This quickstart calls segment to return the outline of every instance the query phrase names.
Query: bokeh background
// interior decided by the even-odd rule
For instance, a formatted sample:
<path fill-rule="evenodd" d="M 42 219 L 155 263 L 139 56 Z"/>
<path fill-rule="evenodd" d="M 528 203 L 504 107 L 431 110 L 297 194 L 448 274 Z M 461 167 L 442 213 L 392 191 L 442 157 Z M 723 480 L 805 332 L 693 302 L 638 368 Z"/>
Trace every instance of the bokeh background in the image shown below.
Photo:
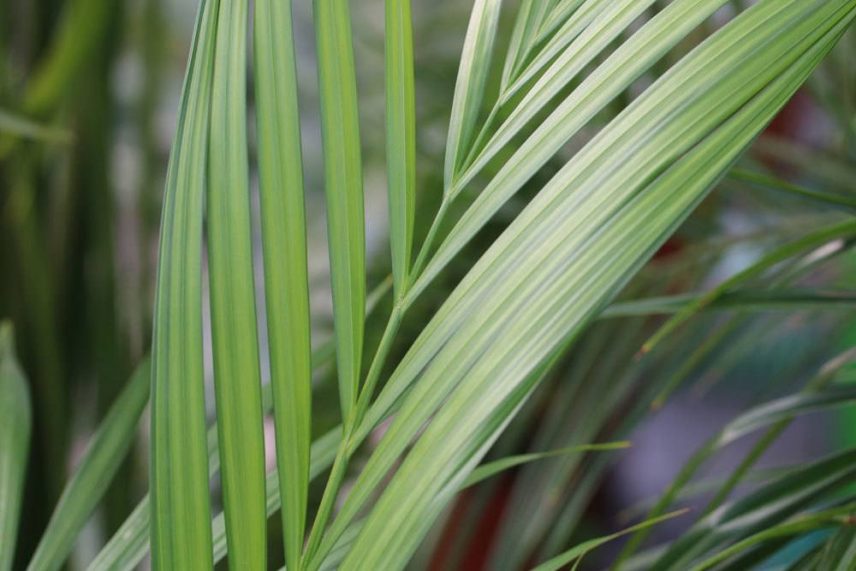
<path fill-rule="evenodd" d="M 20 563 L 32 552 L 66 481 L 95 427 L 149 348 L 161 195 L 197 3 L 185 0 L 0 0 L 0 317 L 14 322 L 20 359 L 30 380 L 36 421 L 18 553 Z M 851 305 L 837 304 L 832 308 L 745 308 L 704 314 L 642 360 L 637 350 L 660 321 L 645 317 L 605 320 L 594 325 L 509 429 L 494 453 L 553 448 L 619 437 L 633 441 L 632 449 L 618 454 L 555 459 L 518 469 L 462 494 L 420 551 L 417 561 L 427 567 L 477 569 L 509 557 L 522 566 L 590 532 L 616 530 L 660 493 L 690 454 L 720 427 L 751 405 L 799 390 L 830 359 L 856 345 L 856 315 Z M 852 206 L 835 206 L 788 191 L 789 184 L 852 200 L 856 185 L 856 36 L 853 30 L 757 143 L 736 175 L 729 176 L 628 287 L 626 299 L 704 290 L 749 265 L 775 245 L 853 215 Z M 458 61 L 472 2 L 465 0 L 413 0 L 416 52 L 418 136 L 417 238 L 425 232 L 441 196 L 444 141 Z M 389 274 L 384 171 L 383 1 L 351 2 L 362 121 L 370 291 Z M 311 1 L 295 0 L 308 216 L 314 341 L 319 345 L 331 335 L 331 319 Z M 395 350 L 399 356 L 458 279 L 542 183 L 603 124 L 652 81 L 645 76 L 571 142 L 459 258 L 413 311 Z M 142 423 L 138 442 L 76 547 L 71 568 L 84 568 L 147 490 L 147 426 Z M 797 420 L 760 461 L 765 470 L 792 464 L 856 440 L 856 416 L 846 410 Z M 783 283 L 796 288 L 853 291 L 856 256 L 850 243 L 838 241 L 791 262 L 757 284 L 760 289 Z M 318 372 L 314 422 L 319 433 L 339 421 L 331 370 Z M 753 445 L 751 438 L 725 450 L 703 471 L 697 493 L 705 495 L 704 483 L 728 473 Z M 733 2 L 656 67 L 661 71 L 749 2 Z M 653 411 L 645 399 L 652 379 L 672 378 L 677 390 L 663 406 Z M 367 347 L 378 340 L 386 301 L 381 301 L 377 316 L 368 320 Z M 514 2 L 509 0 L 501 24 L 504 39 L 510 36 Z M 681 529 L 678 522 L 657 532 L 666 536 Z M 750 174 L 762 173 L 771 180 L 760 185 Z M 254 132 L 247 141 L 253 161 Z"/>

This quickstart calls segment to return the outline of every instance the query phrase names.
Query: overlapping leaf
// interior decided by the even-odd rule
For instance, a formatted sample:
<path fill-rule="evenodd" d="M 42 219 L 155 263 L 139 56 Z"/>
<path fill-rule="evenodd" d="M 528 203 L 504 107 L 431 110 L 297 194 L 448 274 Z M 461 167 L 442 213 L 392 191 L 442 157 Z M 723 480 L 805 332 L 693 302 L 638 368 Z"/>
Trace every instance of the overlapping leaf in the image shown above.
<path fill-rule="evenodd" d="M 328 546 L 340 534 L 438 405 L 447 399 L 381 496 L 342 567 L 401 565 L 414 541 L 408 534 L 461 460 L 476 453 L 484 441 L 481 431 L 492 412 L 512 394 L 525 395 L 523 382 L 540 363 L 596 313 L 683 218 L 797 88 L 850 22 L 853 2 L 782 3 L 762 2 L 724 29 L 665 76 L 560 172 L 488 251 L 444 305 L 397 370 L 366 425 L 380 419 L 418 375 L 418 379 L 378 449 L 373 454 L 327 538 Z M 779 25 L 758 28 L 769 17 Z"/>

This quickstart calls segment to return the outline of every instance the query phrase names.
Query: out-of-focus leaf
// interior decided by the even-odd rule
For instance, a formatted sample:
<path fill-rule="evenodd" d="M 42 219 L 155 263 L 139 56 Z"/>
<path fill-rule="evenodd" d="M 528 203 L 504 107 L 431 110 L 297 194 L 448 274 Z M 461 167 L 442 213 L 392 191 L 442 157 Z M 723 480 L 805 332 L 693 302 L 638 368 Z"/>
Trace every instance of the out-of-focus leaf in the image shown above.
<path fill-rule="evenodd" d="M 7 571 L 11 569 L 15 551 L 23 490 L 32 425 L 30 396 L 26 380 L 16 360 L 15 353 L 13 329 L 10 322 L 0 322 L 0 571 Z"/>
<path fill-rule="evenodd" d="M 794 311 L 824 309 L 838 309 L 856 304 L 856 296 L 849 292 L 828 292 L 821 290 L 766 290 L 760 291 L 738 290 L 719 295 L 716 299 L 702 307 L 702 311 L 715 310 L 763 311 L 777 310 Z M 678 294 L 680 295 L 626 301 L 614 303 L 601 314 L 601 319 L 651 315 L 674 314 L 697 303 L 706 294 Z"/>
<path fill-rule="evenodd" d="M 856 505 L 850 505 L 844 507 L 804 516 L 792 521 L 776 525 L 754 534 L 722 550 L 692 567 L 690 571 L 705 571 L 734 555 L 764 542 L 779 538 L 805 534 L 816 530 L 844 524 L 848 515 L 852 513 Z M 840 561 L 829 561 L 830 566 L 821 566 L 816 568 L 833 570 Z M 852 559 L 845 564 L 853 563 Z"/>
<path fill-rule="evenodd" d="M 458 467 L 471 458 L 489 435 L 485 425 L 499 408 L 510 413 L 536 382 L 530 374 L 573 337 L 608 302 L 684 218 L 796 90 L 849 24 L 855 8 L 848 2 L 787 3 L 762 1 L 718 32 L 614 120 L 538 194 L 462 280 L 405 357 L 348 445 L 356 448 L 364 435 L 407 392 L 396 416 L 364 468 L 330 529 L 316 558 L 321 558 L 357 515 L 416 436 L 416 443 L 384 488 L 342 568 L 398 567 L 405 562 L 436 507 L 432 502 Z M 688 99 L 675 101 L 677 84 Z"/>
<path fill-rule="evenodd" d="M 722 448 L 759 429 L 789 421 L 798 416 L 850 404 L 856 397 L 856 387 L 844 384 L 823 389 L 817 392 L 807 391 L 779 399 L 754 408 L 736 418 L 710 439 L 689 459 L 648 515 L 652 517 L 667 510 L 702 465 Z M 853 359 L 852 354 L 848 358 L 839 358 L 834 360 L 809 382 L 809 386 L 820 383 L 824 384 Z M 625 559 L 644 541 L 646 534 L 642 530 L 634 535 L 625 547 L 619 560 Z M 728 480 L 722 485 L 733 487 L 733 483 Z"/>
<path fill-rule="evenodd" d="M 576 569 L 579 562 L 587 553 L 599 547 L 604 544 L 641 529 L 646 529 L 668 520 L 685 514 L 690 510 L 680 510 L 646 520 L 641 523 L 617 533 L 586 541 L 555 557 L 535 567 L 534 571 L 556 571 L 573 562 L 576 562 L 572 569 Z"/>
<path fill-rule="evenodd" d="M 3 134 L 40 141 L 65 144 L 70 142 L 72 138 L 71 133 L 63 129 L 40 124 L 25 117 L 0 109 L 0 134 Z"/>
<path fill-rule="evenodd" d="M 582 445 L 544 452 L 523 454 L 504 458 L 481 465 L 477 468 L 467 477 L 462 486 L 464 488 L 472 486 L 500 473 L 520 465 L 558 456 L 588 452 L 598 452 L 619 450 L 631 447 L 628 441 L 609 443 Z"/>
<path fill-rule="evenodd" d="M 147 358 L 134 372 L 123 391 L 95 432 L 75 472 L 65 487 L 28 567 L 31 571 L 60 569 L 71 551 L 80 532 L 110 484 L 134 440 L 137 425 L 149 398 L 151 375 L 150 364 Z"/>
<path fill-rule="evenodd" d="M 820 554 L 816 569 L 830 571 L 852 571 L 856 565 L 856 530 L 851 521 L 844 524 L 825 544 Z M 854 506 L 848 515 L 853 516 L 856 512 L 856 506 Z"/>
<path fill-rule="evenodd" d="M 825 499 L 835 492 L 851 484 L 856 474 L 856 450 L 850 449 L 803 466 L 763 487 L 731 505 L 726 505 L 709 515 L 675 541 L 651 567 L 652 571 L 688 569 L 693 562 L 735 540 L 750 537 L 786 520 L 800 511 Z"/>

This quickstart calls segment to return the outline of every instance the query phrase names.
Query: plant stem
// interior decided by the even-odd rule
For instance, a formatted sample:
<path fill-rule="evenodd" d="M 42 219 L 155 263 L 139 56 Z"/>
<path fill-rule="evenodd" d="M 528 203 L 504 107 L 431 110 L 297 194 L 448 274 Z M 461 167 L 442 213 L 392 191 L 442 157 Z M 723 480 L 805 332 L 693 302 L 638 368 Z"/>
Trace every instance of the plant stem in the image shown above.
<path fill-rule="evenodd" d="M 382 371 L 401 323 L 404 313 L 409 306 L 404 306 L 396 304 L 393 308 L 369 370 L 366 380 L 361 390 L 351 424 L 353 429 L 358 427 L 368 409 Z M 348 442 L 348 447 L 351 451 L 358 446 L 358 442 L 352 443 Z"/>
<path fill-rule="evenodd" d="M 349 456 L 349 450 L 346 444 L 350 438 L 349 427 L 345 427 L 342 439 L 332 466 L 330 475 L 327 481 L 317 513 L 311 529 L 308 541 L 301 562 L 301 568 L 305 569 L 307 564 L 313 557 L 319 546 L 336 498 L 347 471 Z"/>
<path fill-rule="evenodd" d="M 432 245 L 438 234 L 439 228 L 448 209 L 449 202 L 444 198 L 436 214 L 413 268 L 411 275 L 416 277 L 395 302 L 381 339 L 370 366 L 365 382 L 359 392 L 357 404 L 353 412 L 347 419 L 343 419 L 343 435 L 327 481 L 317 513 L 311 528 L 309 538 L 301 560 L 301 568 L 306 570 L 308 562 L 312 560 L 320 545 L 323 534 L 331 515 L 333 506 L 345 476 L 351 455 L 355 452 L 360 443 L 352 440 L 354 429 L 359 425 L 368 409 L 378 381 L 405 313 L 411 306 L 415 296 L 409 296 L 426 262 Z"/>
<path fill-rule="evenodd" d="M 431 226 L 421 247 L 411 273 L 412 278 L 406 292 L 402 294 L 401 299 L 407 298 L 409 293 L 413 290 L 413 285 L 418 279 L 427 261 L 428 255 L 439 232 L 439 228 L 444 219 L 449 207 L 449 202 L 445 196 L 432 222 Z"/>

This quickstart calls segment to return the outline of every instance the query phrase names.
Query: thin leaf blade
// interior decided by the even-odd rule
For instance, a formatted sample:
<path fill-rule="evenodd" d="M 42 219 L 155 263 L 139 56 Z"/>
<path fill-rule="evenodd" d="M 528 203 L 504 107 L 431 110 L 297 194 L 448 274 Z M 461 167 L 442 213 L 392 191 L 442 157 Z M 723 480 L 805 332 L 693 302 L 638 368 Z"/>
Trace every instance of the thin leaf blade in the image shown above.
<path fill-rule="evenodd" d="M 385 54 L 386 60 L 387 172 L 390 230 L 390 241 L 395 294 L 397 298 L 403 295 L 407 284 L 413 237 L 416 174 L 415 169 L 416 129 L 412 26 L 410 0 L 387 0 L 385 4 L 386 38 Z"/>
<path fill-rule="evenodd" d="M 210 501 L 208 487 L 208 463 L 203 376 L 202 336 L 201 258 L 204 182 L 207 165 L 207 142 L 218 0 L 203 0 L 199 9 L 190 61 L 184 85 L 177 132 L 171 155 L 164 197 L 158 264 L 152 350 L 152 395 L 151 524 L 152 564 L 155 569 L 203 569 L 211 567 Z"/>
<path fill-rule="evenodd" d="M 269 343 L 279 485 L 282 495 L 282 519 L 287 568 L 297 569 L 304 539 L 309 475 L 310 449 L 312 364 L 306 229 L 296 65 L 294 49 L 291 1 L 258 0 L 255 5 L 255 66 L 262 236 L 264 260 L 266 311 Z"/>
<path fill-rule="evenodd" d="M 240 569 L 260 569 L 266 566 L 265 460 L 261 396 L 261 385 L 256 318 L 246 130 L 246 35 L 249 4 L 246 0 L 224 0 L 219 13 L 214 68 L 209 146 L 208 209 L 207 233 L 215 394 L 223 495 L 231 565 Z"/>
<path fill-rule="evenodd" d="M 109 486 L 134 440 L 137 425 L 149 398 L 151 369 L 147 358 L 137 368 L 119 397 L 113 405 L 93 436 L 74 474 L 66 485 L 28 567 L 32 570 L 59 569 L 70 553 L 81 530 Z"/>
<path fill-rule="evenodd" d="M 501 5 L 500 0 L 476 0 L 472 10 L 458 72 L 447 138 L 444 175 L 446 193 L 450 191 L 453 186 L 457 169 L 466 156 L 468 146 L 472 139 L 484 95 L 485 86 L 489 71 L 491 56 L 496 35 Z"/>
<path fill-rule="evenodd" d="M 343 419 L 348 419 L 356 402 L 362 358 L 365 300 L 365 226 L 363 204 L 363 189 L 356 79 L 348 2 L 339 0 L 315 0 L 314 4 L 323 144 L 328 238 L 329 243 L 340 398 Z"/>

